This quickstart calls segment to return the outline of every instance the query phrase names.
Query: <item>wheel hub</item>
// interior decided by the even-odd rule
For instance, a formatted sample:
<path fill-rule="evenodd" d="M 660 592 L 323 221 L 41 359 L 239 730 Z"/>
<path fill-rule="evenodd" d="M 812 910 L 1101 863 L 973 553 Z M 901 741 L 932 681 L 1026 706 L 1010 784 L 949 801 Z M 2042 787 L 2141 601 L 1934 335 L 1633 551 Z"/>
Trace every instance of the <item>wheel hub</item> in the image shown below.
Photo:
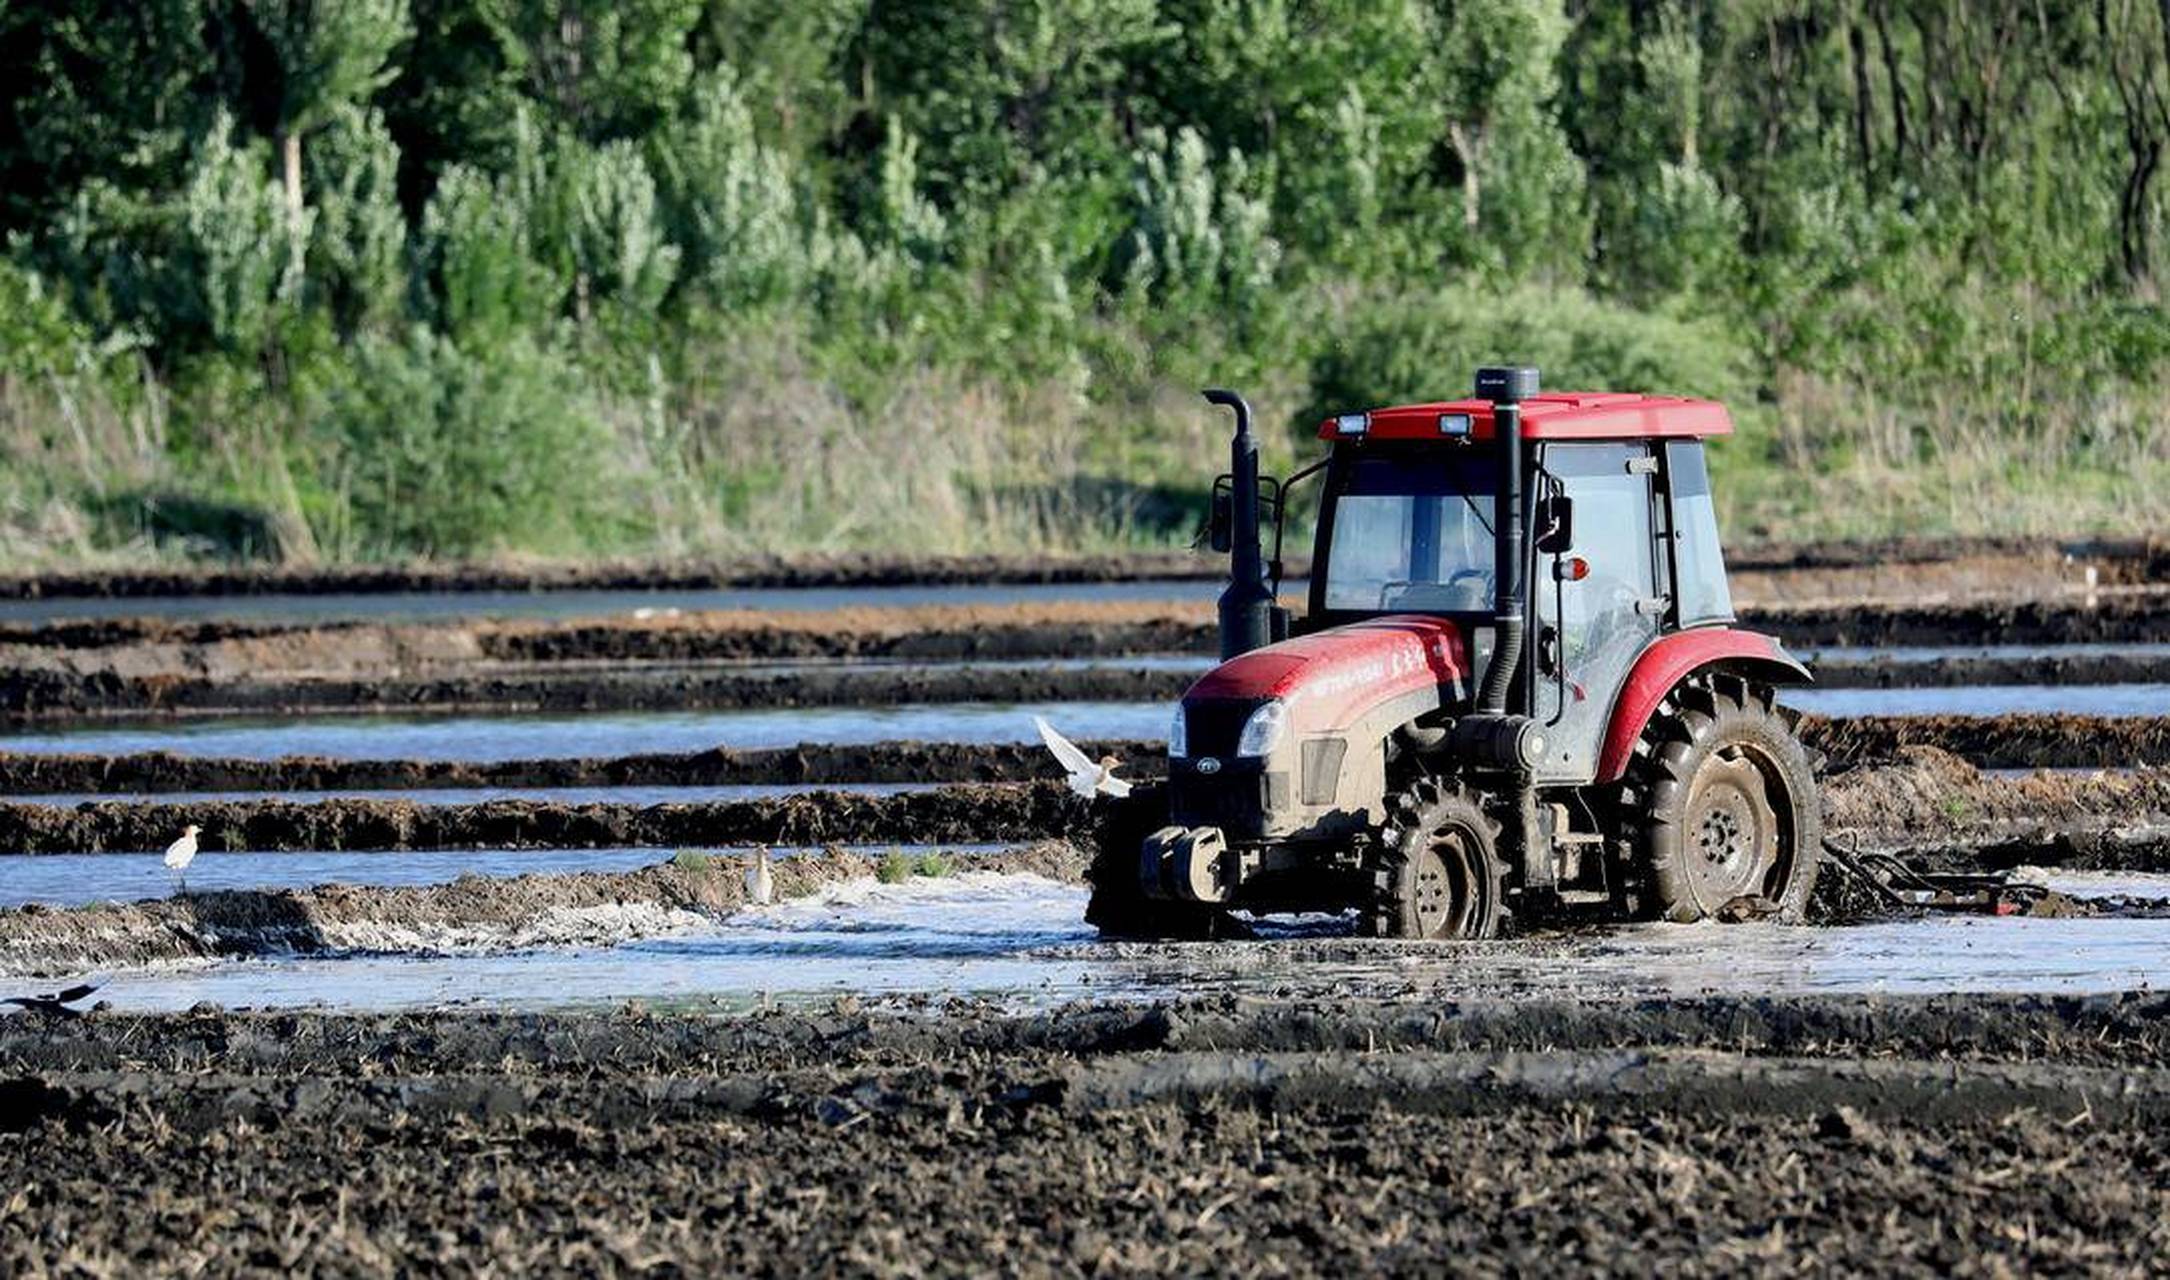
<path fill-rule="evenodd" d="M 1704 912 L 1712 912 L 1734 898 L 1760 892 L 1778 859 L 1779 824 L 1769 798 L 1765 775 L 1755 764 L 1736 749 L 1712 755 L 1699 769 L 1691 785 L 1685 834 L 1689 848 L 1685 868 L 1690 888 Z"/>

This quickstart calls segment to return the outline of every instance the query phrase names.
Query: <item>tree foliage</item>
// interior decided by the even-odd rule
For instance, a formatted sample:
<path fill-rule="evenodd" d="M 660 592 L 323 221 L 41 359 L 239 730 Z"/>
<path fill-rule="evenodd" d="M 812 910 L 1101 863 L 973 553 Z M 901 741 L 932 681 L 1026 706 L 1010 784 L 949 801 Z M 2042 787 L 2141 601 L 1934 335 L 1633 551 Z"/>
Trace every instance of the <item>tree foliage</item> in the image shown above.
<path fill-rule="evenodd" d="M 1540 355 L 1566 375 L 1741 396 L 1771 458 L 1841 458 L 1858 444 L 1812 406 L 1872 384 L 1893 423 L 1877 449 L 1916 458 L 1951 450 L 1955 429 L 2022 433 L 2071 418 L 2158 453 L 2170 334 L 2160 306 L 2170 114 L 2170 6 L 2143 0 L 2048 6 L 2020 0 L 616 0 L 57 0 L 0 11 L 0 282 L 38 316 L 39 345 L 143 351 L 143 367 L 210 430 L 237 402 L 261 405 L 297 458 L 336 439 L 344 459 L 410 407 L 422 423 L 468 423 L 488 405 L 532 423 L 545 393 L 590 406 L 630 399 L 603 424 L 688 486 L 712 423 L 737 420 L 712 355 L 785 333 L 770 370 L 863 412 L 930 368 L 1000 388 L 990 420 L 1039 414 L 1045 389 L 1119 423 L 1170 385 L 1228 370 L 1287 386 L 1283 405 L 1458 391 L 1478 353 Z M 366 521 L 326 545 L 429 550 L 538 536 L 518 519 L 402 523 L 393 504 L 313 488 L 309 519 Z M 227 487 L 232 464 L 177 430 L 179 484 Z M 1129 443 L 1106 439 L 1063 465 L 1129 465 Z"/>

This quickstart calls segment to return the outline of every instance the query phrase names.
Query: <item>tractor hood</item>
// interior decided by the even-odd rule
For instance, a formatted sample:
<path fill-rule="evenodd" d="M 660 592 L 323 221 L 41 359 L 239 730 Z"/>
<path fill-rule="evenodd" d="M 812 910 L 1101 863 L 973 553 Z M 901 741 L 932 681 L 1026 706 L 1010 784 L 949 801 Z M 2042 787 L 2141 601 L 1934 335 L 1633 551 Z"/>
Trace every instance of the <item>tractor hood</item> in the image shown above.
<path fill-rule="evenodd" d="M 1192 685 L 1183 702 L 1281 700 L 1297 724 L 1322 728 L 1341 725 L 1388 700 L 1429 686 L 1438 688 L 1441 703 L 1468 697 L 1469 665 L 1465 638 L 1455 623 L 1424 615 L 1394 615 L 1335 627 L 1254 650 L 1225 662 Z"/>

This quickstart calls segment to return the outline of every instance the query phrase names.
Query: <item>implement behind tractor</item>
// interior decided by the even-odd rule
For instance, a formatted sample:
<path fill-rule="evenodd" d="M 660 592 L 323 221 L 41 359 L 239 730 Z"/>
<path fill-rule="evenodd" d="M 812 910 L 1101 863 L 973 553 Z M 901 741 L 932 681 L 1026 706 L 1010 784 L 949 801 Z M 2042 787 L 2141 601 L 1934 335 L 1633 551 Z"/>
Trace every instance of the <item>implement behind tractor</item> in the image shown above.
<path fill-rule="evenodd" d="M 1772 637 L 1735 628 L 1706 467 L 1705 441 L 1732 431 L 1726 408 L 1708 401 L 1620 394 L 1540 393 L 1535 368 L 1479 370 L 1474 399 L 1348 413 L 1321 424 L 1328 456 L 1283 481 L 1261 481 L 1248 406 L 1231 391 L 1205 393 L 1236 414 L 1231 471 L 1214 485 L 1212 545 L 1230 554 L 1231 580 L 1219 603 L 1223 662 L 1187 691 L 1171 724 L 1166 794 L 1139 793 L 1148 817 L 1109 832 L 1095 865 L 1089 919 L 1111 936 L 1210 937 L 1232 911 L 1355 911 L 1365 932 L 1402 938 L 1488 937 L 1508 915 L 1586 909 L 1686 922 L 1732 908 L 1797 919 L 1817 876 L 1822 850 L 1813 767 L 1773 689 L 1810 678 Z M 1300 623 L 1279 605 L 1281 531 L 1289 486 L 1323 475 L 1308 605 Z M 1270 520 L 1276 555 L 1261 545 Z"/>

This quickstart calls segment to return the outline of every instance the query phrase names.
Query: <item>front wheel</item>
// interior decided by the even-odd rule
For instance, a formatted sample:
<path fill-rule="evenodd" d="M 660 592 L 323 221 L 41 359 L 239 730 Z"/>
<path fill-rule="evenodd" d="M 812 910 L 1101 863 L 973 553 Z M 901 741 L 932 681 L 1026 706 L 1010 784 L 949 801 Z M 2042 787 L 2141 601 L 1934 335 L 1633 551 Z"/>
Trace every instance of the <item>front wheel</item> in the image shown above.
<path fill-rule="evenodd" d="M 1371 865 L 1372 899 L 1359 924 L 1371 936 L 1419 939 L 1488 938 L 1500 932 L 1506 917 L 1504 898 L 1505 866 L 1498 853 L 1499 824 L 1487 815 L 1476 795 L 1461 786 L 1425 779 L 1390 799 L 1391 816 Z"/>
<path fill-rule="evenodd" d="M 1744 899 L 1783 920 L 1801 920 L 1821 864 L 1820 807 L 1811 759 L 1765 687 L 1723 678 L 1685 683 L 1675 690 L 1648 727 L 1632 793 L 1642 807 L 1638 844 L 1648 891 L 1644 914 L 1683 923 L 1713 916 L 1729 903 Z"/>

